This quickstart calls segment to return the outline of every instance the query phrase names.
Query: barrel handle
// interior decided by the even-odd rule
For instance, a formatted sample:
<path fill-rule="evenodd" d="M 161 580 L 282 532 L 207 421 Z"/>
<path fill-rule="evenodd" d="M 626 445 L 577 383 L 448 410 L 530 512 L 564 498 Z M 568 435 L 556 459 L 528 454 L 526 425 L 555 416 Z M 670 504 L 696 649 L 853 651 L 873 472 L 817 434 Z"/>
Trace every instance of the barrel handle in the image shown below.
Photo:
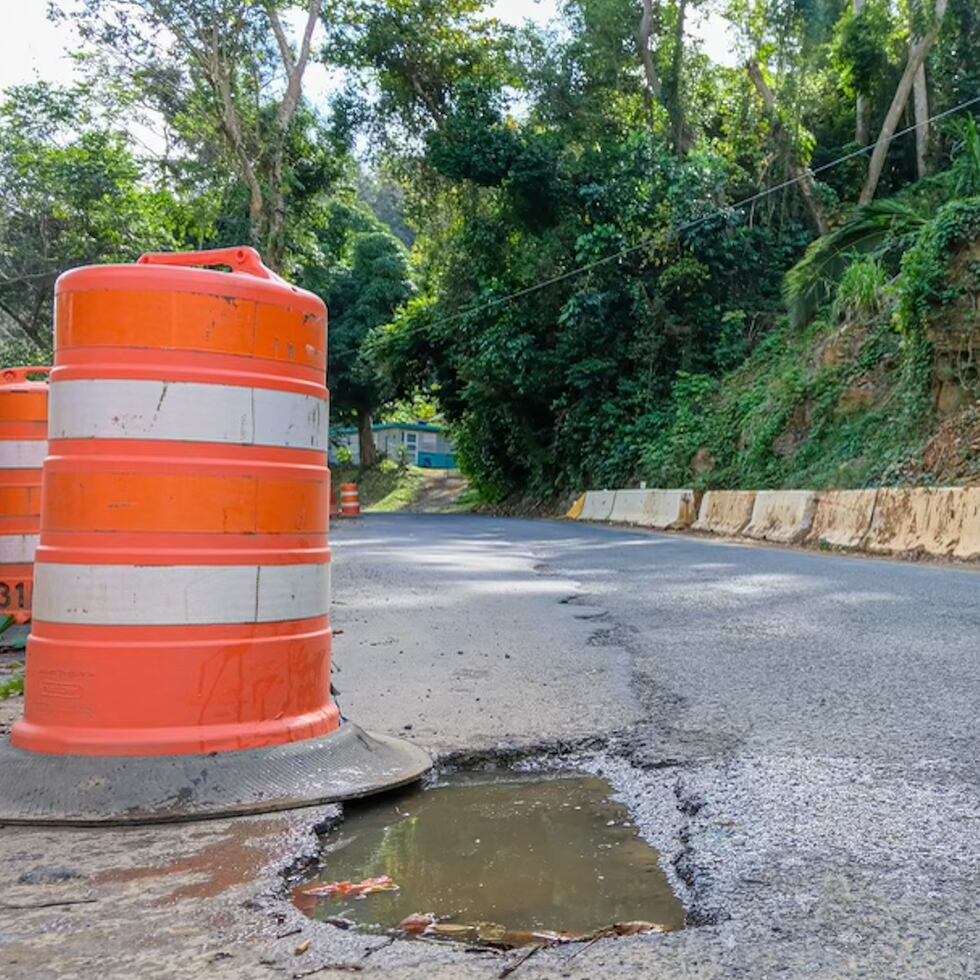
<path fill-rule="evenodd" d="M 27 367 L 5 368 L 0 371 L 0 383 L 7 384 L 11 384 L 29 381 L 29 375 L 41 375 L 48 376 L 51 370 L 50 366 L 38 366 L 36 367 Z"/>
<path fill-rule="evenodd" d="M 225 265 L 229 266 L 233 272 L 246 274 L 271 281 L 282 282 L 281 278 L 263 264 L 261 257 L 255 249 L 247 246 L 232 247 L 197 251 L 165 253 L 145 253 L 137 260 L 138 264 L 148 264 L 189 267 Z"/>

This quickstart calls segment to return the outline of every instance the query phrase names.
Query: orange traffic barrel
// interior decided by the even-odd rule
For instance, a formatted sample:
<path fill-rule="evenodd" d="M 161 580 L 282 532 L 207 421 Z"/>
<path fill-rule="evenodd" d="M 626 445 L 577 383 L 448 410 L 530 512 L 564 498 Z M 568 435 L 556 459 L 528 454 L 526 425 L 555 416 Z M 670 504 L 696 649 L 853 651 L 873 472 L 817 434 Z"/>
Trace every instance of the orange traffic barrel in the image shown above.
<path fill-rule="evenodd" d="M 24 714 L 0 759 L 0 822 L 21 817 L 51 822 L 176 819 L 281 808 L 371 792 L 415 779 L 431 764 L 424 753 L 398 740 L 368 735 L 342 719 L 331 695 L 330 554 L 328 543 L 329 471 L 327 467 L 326 310 L 320 298 L 289 285 L 265 268 L 254 249 L 236 248 L 204 252 L 143 256 L 136 265 L 94 266 L 69 271 L 56 282 L 55 362 L 50 383 L 49 454 L 44 464 L 40 538 L 36 558 L 32 637 L 28 644 Z M 19 768 L 35 787 L 27 798 L 15 783 Z"/>
<path fill-rule="evenodd" d="M 33 565 L 40 527 L 42 465 L 47 451 L 48 386 L 47 381 L 35 379 L 45 377 L 50 370 L 46 366 L 0 369 L 0 620 L 24 623 L 30 619 L 33 584 Z"/>
<path fill-rule="evenodd" d="M 357 485 L 353 483 L 346 483 L 341 485 L 340 496 L 340 515 L 344 517 L 358 516 L 360 512 L 359 493 Z"/>

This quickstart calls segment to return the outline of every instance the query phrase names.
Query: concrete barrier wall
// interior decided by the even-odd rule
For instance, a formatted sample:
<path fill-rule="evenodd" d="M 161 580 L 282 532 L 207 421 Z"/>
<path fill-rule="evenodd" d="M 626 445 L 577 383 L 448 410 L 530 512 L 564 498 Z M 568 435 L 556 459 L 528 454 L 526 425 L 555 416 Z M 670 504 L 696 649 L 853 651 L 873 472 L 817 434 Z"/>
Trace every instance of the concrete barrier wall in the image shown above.
<path fill-rule="evenodd" d="M 712 491 L 703 495 L 694 489 L 591 491 L 579 498 L 567 514 L 570 518 L 588 521 L 605 521 L 661 529 L 692 529 L 780 543 L 847 548 L 882 554 L 924 554 L 968 560 L 980 560 L 980 488 L 892 488 L 820 492 L 805 490 L 755 491 Z"/>
<path fill-rule="evenodd" d="M 701 492 L 687 489 L 677 490 L 665 490 L 659 489 L 651 491 L 652 500 L 649 506 L 649 523 L 644 522 L 644 526 L 648 526 L 659 529 L 683 529 L 691 527 L 697 518 Z"/>
<path fill-rule="evenodd" d="M 699 510 L 698 518 L 693 525 L 694 530 L 726 535 L 740 535 L 751 521 L 756 495 L 756 491 L 708 491 L 703 497 Z"/>
<path fill-rule="evenodd" d="M 963 489 L 961 497 L 961 509 L 962 519 L 958 544 L 955 548 L 953 553 L 956 558 L 967 560 L 973 560 L 980 559 L 980 487 Z"/>
<path fill-rule="evenodd" d="M 649 517 L 652 507 L 652 491 L 635 489 L 617 490 L 610 518 L 611 522 L 628 524 L 649 526 Z"/>
<path fill-rule="evenodd" d="M 576 519 L 580 519 L 585 505 L 586 495 L 584 494 L 579 496 L 566 513 L 566 518 L 575 520 Z"/>
<path fill-rule="evenodd" d="M 808 544 L 858 549 L 868 534 L 871 527 L 879 491 L 875 489 L 864 490 L 826 491 L 819 494 L 811 528 L 805 540 Z"/>
<path fill-rule="evenodd" d="M 816 508 L 817 492 L 804 490 L 762 491 L 757 493 L 750 522 L 743 532 L 746 537 L 782 543 L 796 543 L 802 541 L 810 530 Z"/>
<path fill-rule="evenodd" d="M 603 491 L 590 491 L 585 494 L 585 499 L 579 519 L 586 521 L 605 521 L 610 519 L 616 495 L 615 491 L 601 490 Z"/>
<path fill-rule="evenodd" d="M 623 523 L 659 529 L 683 529 L 691 526 L 696 518 L 700 493 L 692 490 L 617 490 L 609 519 L 615 523 Z"/>
<path fill-rule="evenodd" d="M 963 508 L 965 492 L 962 488 L 882 488 L 879 492 L 874 516 L 865 544 L 866 550 L 877 553 L 893 554 L 922 553 L 940 556 L 951 556 L 959 544 L 964 520 Z"/>

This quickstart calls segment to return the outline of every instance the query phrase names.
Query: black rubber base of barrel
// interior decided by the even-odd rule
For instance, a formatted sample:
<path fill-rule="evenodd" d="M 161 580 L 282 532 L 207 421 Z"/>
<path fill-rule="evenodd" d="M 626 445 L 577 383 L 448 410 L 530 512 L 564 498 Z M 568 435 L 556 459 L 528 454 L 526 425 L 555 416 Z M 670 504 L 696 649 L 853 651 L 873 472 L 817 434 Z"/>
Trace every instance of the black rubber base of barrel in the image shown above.
<path fill-rule="evenodd" d="M 267 812 L 359 798 L 416 782 L 433 764 L 424 750 L 397 738 L 369 733 L 346 721 L 337 731 L 321 738 L 261 749 L 198 755 L 155 757 L 59 756 L 30 753 L 14 748 L 6 737 L 0 744 L 0 824 L 65 825 L 108 825 L 177 822 Z"/>

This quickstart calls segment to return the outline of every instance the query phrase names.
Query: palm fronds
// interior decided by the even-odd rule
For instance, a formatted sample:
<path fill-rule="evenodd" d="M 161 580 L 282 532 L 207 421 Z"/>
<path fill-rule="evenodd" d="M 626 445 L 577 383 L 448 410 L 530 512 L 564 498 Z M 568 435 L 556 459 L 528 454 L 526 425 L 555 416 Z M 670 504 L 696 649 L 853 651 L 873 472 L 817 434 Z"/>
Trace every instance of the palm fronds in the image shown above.
<path fill-rule="evenodd" d="M 906 203 L 885 199 L 854 209 L 841 227 L 811 243 L 800 261 L 786 273 L 783 286 L 783 297 L 793 326 L 800 329 L 812 320 L 818 308 L 832 299 L 839 282 L 854 255 L 872 251 L 891 235 L 900 235 L 919 228 L 928 218 Z"/>

